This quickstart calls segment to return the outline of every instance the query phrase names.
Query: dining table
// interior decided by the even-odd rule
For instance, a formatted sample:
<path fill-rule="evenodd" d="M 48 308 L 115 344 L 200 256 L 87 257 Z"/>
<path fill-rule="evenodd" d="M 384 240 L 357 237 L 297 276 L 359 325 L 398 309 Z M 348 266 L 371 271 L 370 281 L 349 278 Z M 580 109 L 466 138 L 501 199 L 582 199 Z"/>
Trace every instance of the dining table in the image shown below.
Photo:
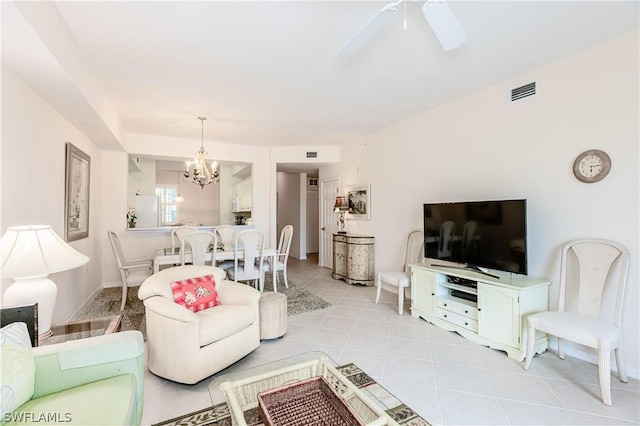
<path fill-rule="evenodd" d="M 154 273 L 159 272 L 161 266 L 166 265 L 172 265 L 181 264 L 182 260 L 182 255 L 179 248 L 161 248 L 156 251 L 153 261 L 153 265 Z M 223 249 L 217 248 L 216 255 L 215 262 L 235 259 L 235 249 L 229 247 Z M 278 254 L 277 250 L 272 248 L 263 248 L 263 257 L 273 265 Z M 277 292 L 276 279 L 276 269 L 271 267 L 273 275 L 273 284 L 274 292 Z M 213 258 L 212 251 L 206 251 L 205 261 L 213 263 Z M 185 263 L 192 263 L 192 256 L 190 251 L 185 251 Z M 239 259 L 243 258 L 244 254 L 244 250 L 238 250 Z"/>

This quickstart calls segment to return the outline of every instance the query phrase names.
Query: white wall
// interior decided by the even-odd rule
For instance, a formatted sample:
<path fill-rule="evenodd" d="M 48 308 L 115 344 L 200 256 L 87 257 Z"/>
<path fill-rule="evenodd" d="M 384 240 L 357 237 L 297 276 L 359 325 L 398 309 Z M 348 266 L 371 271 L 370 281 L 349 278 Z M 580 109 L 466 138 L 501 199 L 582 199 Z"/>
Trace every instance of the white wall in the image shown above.
<path fill-rule="evenodd" d="M 304 184 L 301 185 L 301 174 L 278 172 L 277 177 L 278 204 L 277 211 L 277 228 L 279 233 L 285 225 L 293 225 L 294 229 L 294 233 L 290 249 L 290 256 L 300 259 L 306 259 L 305 245 L 301 245 L 301 223 L 305 223 L 302 218 L 307 216 L 305 208 L 304 216 L 300 209 L 303 201 L 306 207 L 306 195 L 304 201 L 301 197 L 301 188 L 304 189 L 306 194 L 306 188 Z"/>
<path fill-rule="evenodd" d="M 65 142 L 70 142 L 91 156 L 89 237 L 69 243 L 77 250 L 89 256 L 90 262 L 85 266 L 73 270 L 51 275 L 50 279 L 57 284 L 58 292 L 52 323 L 63 322 L 73 315 L 78 307 L 82 306 L 101 285 L 102 264 L 100 260 L 103 256 L 101 232 L 102 206 L 101 189 L 102 181 L 102 152 L 10 70 L 2 66 L 1 188 L 2 200 L 0 220 L 2 235 L 9 226 L 42 224 L 51 225 L 55 232 L 64 238 L 65 164 Z M 9 284 L 13 280 L 2 280 L 2 295 Z M 126 187 L 121 197 L 124 205 Z M 123 220 L 126 210 L 124 206 L 122 210 Z"/>
<path fill-rule="evenodd" d="M 584 237 L 599 237 L 619 241 L 631 251 L 632 257 L 625 313 L 624 341 L 627 367 L 638 377 L 639 359 L 638 277 L 639 229 L 639 94 L 638 32 L 626 36 L 425 112 L 353 143 L 343 151 L 343 158 L 350 159 L 339 166 L 320 168 L 320 177 L 340 175 L 342 185 L 370 183 L 372 192 L 372 221 L 347 221 L 347 231 L 376 236 L 375 265 L 377 271 L 400 266 L 404 234 L 413 228 L 422 228 L 422 203 L 429 202 L 522 198 L 528 199 L 528 245 L 529 275 L 553 279 L 550 297 L 551 308 L 557 306 L 560 245 L 569 240 Z M 602 149 L 612 157 L 612 170 L 607 178 L 596 184 L 579 183 L 572 175 L 572 162 L 580 152 L 593 148 Z M 510 105 L 507 98 L 511 89 L 535 80 L 540 94 Z M 574 347 L 568 352 L 594 360 L 594 352 Z"/>

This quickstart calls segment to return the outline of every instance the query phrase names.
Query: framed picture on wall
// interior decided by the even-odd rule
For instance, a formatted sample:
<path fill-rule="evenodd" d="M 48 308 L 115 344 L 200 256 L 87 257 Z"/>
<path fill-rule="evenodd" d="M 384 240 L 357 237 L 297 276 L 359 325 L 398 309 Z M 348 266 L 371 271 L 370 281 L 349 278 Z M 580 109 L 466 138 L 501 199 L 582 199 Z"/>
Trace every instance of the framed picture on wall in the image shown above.
<path fill-rule="evenodd" d="M 80 239 L 87 238 L 89 234 L 89 207 L 90 185 L 90 156 L 79 149 L 67 141 L 66 147 L 65 204 L 65 235 L 66 241 L 72 241 Z"/>
<path fill-rule="evenodd" d="M 369 184 L 364 184 L 360 185 L 346 185 L 346 194 L 349 207 L 347 214 L 347 219 L 367 220 L 371 220 L 371 188 Z"/>

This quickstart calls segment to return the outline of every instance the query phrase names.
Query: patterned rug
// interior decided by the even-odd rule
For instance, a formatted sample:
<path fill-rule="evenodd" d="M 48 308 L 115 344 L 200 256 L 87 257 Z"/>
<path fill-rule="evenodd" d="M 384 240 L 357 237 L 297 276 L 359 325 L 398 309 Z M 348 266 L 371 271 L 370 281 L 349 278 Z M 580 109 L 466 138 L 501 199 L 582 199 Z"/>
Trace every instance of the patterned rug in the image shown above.
<path fill-rule="evenodd" d="M 126 306 L 123 312 L 120 311 L 121 297 L 122 291 L 121 287 L 108 287 L 97 294 L 81 312 L 77 314 L 74 320 L 93 318 L 122 314 L 122 331 L 129 330 L 140 330 L 146 338 L 145 312 L 143 302 L 137 298 L 138 287 L 132 287 L 128 289 Z M 283 287 L 281 278 L 279 280 L 278 290 L 287 296 L 288 316 L 294 315 L 315 310 L 329 308 L 331 304 L 304 289 L 298 287 L 290 279 L 288 288 Z M 272 291 L 272 277 L 270 273 L 265 277 L 265 291 Z"/>
<path fill-rule="evenodd" d="M 430 424 L 409 407 L 400 401 L 353 363 L 337 367 L 339 371 L 366 394 L 372 395 L 379 401 L 383 401 L 383 407 L 386 413 L 401 426 L 429 426 Z M 230 413 L 226 402 L 211 407 L 158 423 L 152 426 L 232 426 Z M 261 425 L 257 408 L 245 411 L 245 419 L 250 426 Z"/>

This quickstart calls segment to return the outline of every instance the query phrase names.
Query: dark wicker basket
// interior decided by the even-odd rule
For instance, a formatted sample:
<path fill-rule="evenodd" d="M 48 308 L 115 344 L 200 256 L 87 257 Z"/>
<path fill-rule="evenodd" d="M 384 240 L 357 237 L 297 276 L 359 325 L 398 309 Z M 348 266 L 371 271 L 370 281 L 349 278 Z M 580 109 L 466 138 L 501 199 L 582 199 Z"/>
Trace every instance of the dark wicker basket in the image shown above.
<path fill-rule="evenodd" d="M 322 425 L 329 426 L 364 426 L 364 424 L 342 398 L 336 394 L 323 377 L 318 376 L 258 394 L 257 396 L 261 420 L 268 426 L 318 426 Z"/>

